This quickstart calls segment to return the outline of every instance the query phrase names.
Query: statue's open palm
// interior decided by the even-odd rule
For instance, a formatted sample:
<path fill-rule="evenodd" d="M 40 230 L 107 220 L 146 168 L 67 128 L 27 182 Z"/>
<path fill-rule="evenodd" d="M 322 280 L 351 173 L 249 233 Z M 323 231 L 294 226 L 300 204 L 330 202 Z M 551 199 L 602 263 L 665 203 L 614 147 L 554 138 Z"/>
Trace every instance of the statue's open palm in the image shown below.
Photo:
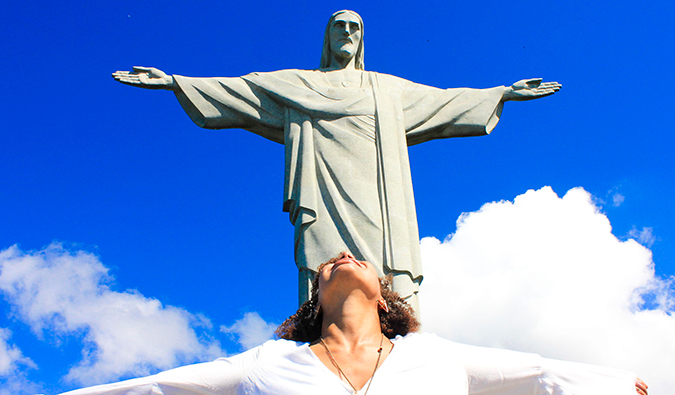
<path fill-rule="evenodd" d="M 148 67 L 134 66 L 132 72 L 126 71 L 117 71 L 111 75 L 115 80 L 128 85 L 135 86 L 147 89 L 172 89 L 175 83 L 174 82 L 173 77 L 154 67 Z"/>
<path fill-rule="evenodd" d="M 522 101 L 535 99 L 551 95 L 561 89 L 562 85 L 557 82 L 548 82 L 542 83 L 542 78 L 536 78 L 532 79 L 526 79 L 518 81 L 511 86 L 509 91 L 504 94 L 506 100 Z"/>

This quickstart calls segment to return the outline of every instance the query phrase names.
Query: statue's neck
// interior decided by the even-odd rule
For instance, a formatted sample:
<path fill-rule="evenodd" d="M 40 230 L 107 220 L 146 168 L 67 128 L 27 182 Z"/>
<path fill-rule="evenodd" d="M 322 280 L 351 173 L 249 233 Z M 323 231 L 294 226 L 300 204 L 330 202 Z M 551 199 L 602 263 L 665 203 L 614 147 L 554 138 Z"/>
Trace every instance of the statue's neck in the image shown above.
<path fill-rule="evenodd" d="M 333 54 L 331 60 L 330 65 L 326 68 L 322 70 L 328 71 L 345 70 L 357 70 L 356 65 L 356 56 L 346 57 L 340 57 Z"/>

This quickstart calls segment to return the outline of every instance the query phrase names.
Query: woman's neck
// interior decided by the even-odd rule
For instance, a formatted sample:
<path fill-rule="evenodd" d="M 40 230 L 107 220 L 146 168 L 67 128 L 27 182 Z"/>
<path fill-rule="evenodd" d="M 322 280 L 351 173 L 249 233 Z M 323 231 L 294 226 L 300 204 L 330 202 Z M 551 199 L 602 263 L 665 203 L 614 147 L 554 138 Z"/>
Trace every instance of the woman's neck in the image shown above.
<path fill-rule="evenodd" d="M 322 363 L 338 377 L 350 385 L 355 391 L 363 389 L 392 351 L 393 343 L 384 337 L 381 331 L 378 312 L 377 303 L 372 300 L 358 302 L 359 297 L 346 300 L 342 303 L 329 306 L 322 305 L 323 309 L 322 337 L 309 347 Z"/>
<path fill-rule="evenodd" d="M 322 330 L 322 337 L 326 342 L 340 345 L 344 347 L 351 348 L 364 343 L 379 342 L 382 335 L 378 310 L 377 303 L 366 303 L 352 299 L 345 300 L 337 309 L 324 308 Z"/>

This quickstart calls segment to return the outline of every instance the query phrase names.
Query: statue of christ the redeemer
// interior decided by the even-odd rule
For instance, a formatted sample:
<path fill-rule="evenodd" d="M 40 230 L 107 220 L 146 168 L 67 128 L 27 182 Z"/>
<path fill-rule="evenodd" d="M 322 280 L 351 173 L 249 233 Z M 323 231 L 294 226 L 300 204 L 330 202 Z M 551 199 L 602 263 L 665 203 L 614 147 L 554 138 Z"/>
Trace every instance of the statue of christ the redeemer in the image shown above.
<path fill-rule="evenodd" d="M 357 259 L 371 261 L 382 275 L 393 274 L 393 288 L 418 311 L 417 295 L 422 277 L 417 223 L 407 148 L 411 145 L 442 138 L 485 135 L 491 132 L 499 120 L 504 102 L 511 100 L 529 100 L 551 95 L 562 87 L 556 82 L 541 83 L 541 79 L 522 80 L 509 87 L 500 86 L 488 89 L 440 89 L 418 84 L 393 76 L 364 70 L 363 20 L 356 12 L 344 10 L 332 15 L 326 29 L 320 68 L 315 70 L 283 70 L 266 73 L 256 73 L 234 78 L 192 78 L 167 74 L 155 68 L 135 67 L 132 72 L 118 71 L 112 75 L 118 82 L 143 88 L 172 90 L 185 111 L 198 126 L 211 129 L 242 128 L 285 146 L 285 181 L 283 206 L 295 228 L 295 257 L 299 272 L 300 302 L 306 300 L 315 268 L 341 251 L 350 251 Z"/>

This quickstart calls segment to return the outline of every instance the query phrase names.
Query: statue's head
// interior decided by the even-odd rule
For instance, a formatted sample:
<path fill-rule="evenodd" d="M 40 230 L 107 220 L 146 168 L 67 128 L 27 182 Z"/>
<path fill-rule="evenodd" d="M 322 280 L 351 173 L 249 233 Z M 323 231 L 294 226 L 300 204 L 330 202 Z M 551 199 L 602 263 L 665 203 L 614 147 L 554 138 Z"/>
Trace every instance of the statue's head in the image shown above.
<path fill-rule="evenodd" d="M 364 70 L 363 22 L 361 16 L 356 12 L 349 10 L 342 10 L 333 14 L 329 20 L 325 32 L 320 68 L 323 69 L 328 68 L 334 55 L 345 57 L 355 57 L 355 68 L 359 70 Z M 342 30 L 345 25 L 352 33 L 348 34 L 348 38 L 338 36 L 338 30 Z M 354 28 L 358 28 L 358 32 L 354 32 Z"/>

